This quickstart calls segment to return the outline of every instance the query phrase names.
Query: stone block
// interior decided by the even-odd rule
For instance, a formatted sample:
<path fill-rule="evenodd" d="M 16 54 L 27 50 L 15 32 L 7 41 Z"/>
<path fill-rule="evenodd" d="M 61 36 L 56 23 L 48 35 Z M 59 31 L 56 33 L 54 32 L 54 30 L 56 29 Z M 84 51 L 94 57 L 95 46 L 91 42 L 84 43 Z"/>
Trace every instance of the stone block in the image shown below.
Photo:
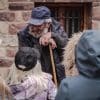
<path fill-rule="evenodd" d="M 92 29 L 95 29 L 100 30 L 100 21 L 96 20 L 92 20 Z"/>
<path fill-rule="evenodd" d="M 93 2 L 93 7 L 100 6 L 100 2 Z"/>
<path fill-rule="evenodd" d="M 0 67 L 10 67 L 12 64 L 13 63 L 12 60 L 7 59 L 3 58 L 0 58 Z"/>
<path fill-rule="evenodd" d="M 29 2 L 31 0 L 8 0 L 8 2 Z"/>
<path fill-rule="evenodd" d="M 2 44 L 1 42 L 0 46 L 8 47 L 6 46 L 10 47 L 8 46 L 14 47 L 18 46 L 18 40 L 17 35 L 0 35 L 0 40 L 2 40 Z"/>
<path fill-rule="evenodd" d="M 45 2 L 47 0 L 32 0 L 30 1 L 37 2 Z"/>
<path fill-rule="evenodd" d="M 24 21 L 28 21 L 30 19 L 31 15 L 31 11 L 24 11 L 23 13 L 22 11 L 22 16 Z"/>
<path fill-rule="evenodd" d="M 93 0 L 55 0 L 55 2 L 93 2 Z"/>
<path fill-rule="evenodd" d="M 4 9 L 3 10 L 8 8 L 8 0 L 0 0 L 0 9 Z"/>
<path fill-rule="evenodd" d="M 18 22 L 23 22 L 22 11 L 16 11 L 15 17 L 15 21 Z"/>
<path fill-rule="evenodd" d="M 24 23 L 12 23 L 14 24 L 10 24 L 9 27 L 9 34 L 13 35 L 20 31 L 22 29 L 28 24 Z"/>
<path fill-rule="evenodd" d="M 15 55 L 18 49 L 18 47 L 7 47 L 6 50 L 6 56 L 9 57 L 15 57 Z"/>
<path fill-rule="evenodd" d="M 92 16 L 94 20 L 100 20 L 100 6 L 95 6 L 97 7 L 93 7 L 93 9 Z"/>
<path fill-rule="evenodd" d="M 13 12 L 5 11 L 7 12 L 1 11 L 0 12 L 0 21 L 14 21 L 15 19 L 15 13 Z"/>
<path fill-rule="evenodd" d="M 19 2 L 21 3 L 14 2 L 10 2 L 9 5 L 9 9 L 12 10 L 30 10 L 34 7 L 34 3 L 32 2 Z"/>
<path fill-rule="evenodd" d="M 100 2 L 100 0 L 93 0 L 93 2 Z"/>
<path fill-rule="evenodd" d="M 0 59 L 2 57 L 6 57 L 6 51 L 5 47 L 0 47 Z"/>
<path fill-rule="evenodd" d="M 5 35 L 3 34 L 8 34 L 9 24 L 6 22 L 0 21 L 0 35 L 2 34 Z"/>

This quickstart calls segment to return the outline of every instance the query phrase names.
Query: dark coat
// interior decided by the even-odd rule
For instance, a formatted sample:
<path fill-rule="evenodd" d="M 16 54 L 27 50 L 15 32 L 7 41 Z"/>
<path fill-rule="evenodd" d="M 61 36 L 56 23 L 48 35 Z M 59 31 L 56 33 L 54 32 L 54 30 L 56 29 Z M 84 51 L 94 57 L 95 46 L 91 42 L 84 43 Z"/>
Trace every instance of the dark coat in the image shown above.
<path fill-rule="evenodd" d="M 76 67 L 78 68 L 79 74 L 78 76 L 71 77 L 67 77 L 67 78 L 63 80 L 60 86 L 55 100 L 100 100 L 100 31 L 96 31 L 92 30 L 93 31 L 87 31 L 83 34 L 78 43 L 75 50 L 75 59 Z"/>
<path fill-rule="evenodd" d="M 54 57 L 57 73 L 57 77 L 59 82 L 60 81 L 65 77 L 65 73 L 64 66 L 61 65 L 63 50 L 63 49 L 65 46 L 67 42 L 67 35 L 62 28 L 58 22 L 53 19 L 52 19 L 53 21 L 51 27 L 52 37 L 55 41 L 57 45 L 57 48 L 53 50 Z M 26 27 L 26 28 L 18 33 L 19 47 L 26 46 L 28 46 L 34 48 L 38 48 L 41 54 L 41 62 L 43 71 L 50 73 L 52 73 L 52 70 L 50 57 L 49 46 L 41 46 L 39 43 L 39 38 L 36 38 L 31 35 L 28 33 L 29 29 L 28 28 L 29 26 Z"/>

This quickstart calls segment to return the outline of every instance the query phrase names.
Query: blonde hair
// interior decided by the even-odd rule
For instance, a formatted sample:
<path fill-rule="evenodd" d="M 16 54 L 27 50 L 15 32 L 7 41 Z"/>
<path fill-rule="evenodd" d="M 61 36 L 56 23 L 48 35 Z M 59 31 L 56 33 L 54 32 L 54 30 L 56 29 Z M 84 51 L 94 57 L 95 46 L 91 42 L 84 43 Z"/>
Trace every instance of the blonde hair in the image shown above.
<path fill-rule="evenodd" d="M 6 81 L 7 81 L 7 83 L 11 84 L 9 85 L 17 84 L 21 83 L 22 79 L 23 81 L 26 76 L 29 78 L 33 79 L 33 82 L 35 80 L 37 84 L 37 88 L 36 88 L 38 92 L 40 92 L 47 88 L 48 81 L 43 77 L 47 76 L 47 74 L 43 72 L 42 71 L 41 66 L 39 62 L 37 62 L 36 66 L 32 69 L 28 71 L 24 71 L 18 70 L 15 66 L 15 64 L 13 64 L 10 71 Z"/>
<path fill-rule="evenodd" d="M 3 79 L 3 78 L 0 77 L 0 92 L 2 100 L 5 100 L 5 98 L 9 100 L 11 100 L 12 94 L 10 89 Z"/>

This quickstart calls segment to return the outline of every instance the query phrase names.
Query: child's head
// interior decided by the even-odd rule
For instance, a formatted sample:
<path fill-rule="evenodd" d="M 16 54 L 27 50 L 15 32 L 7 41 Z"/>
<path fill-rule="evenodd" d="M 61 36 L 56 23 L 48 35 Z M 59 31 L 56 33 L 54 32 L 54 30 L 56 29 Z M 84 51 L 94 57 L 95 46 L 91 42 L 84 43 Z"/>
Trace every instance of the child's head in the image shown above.
<path fill-rule="evenodd" d="M 37 65 L 37 61 L 39 58 L 39 53 L 36 49 L 29 47 L 22 47 L 22 49 L 21 47 L 17 53 L 16 52 L 15 59 L 15 66 L 20 70 L 24 71 L 28 71 L 35 67 L 36 63 Z"/>
<path fill-rule="evenodd" d="M 40 55 L 37 49 L 36 49 L 29 47 L 23 47 L 19 49 L 15 56 L 15 63 L 16 69 L 15 66 L 12 70 L 13 72 L 13 76 L 11 76 L 12 80 L 11 78 L 12 82 L 9 83 L 12 84 L 12 83 L 15 84 L 21 82 L 21 80 L 23 80 L 26 76 L 31 77 L 32 77 L 33 80 L 34 78 L 37 83 L 37 90 L 38 92 L 42 90 L 44 90 L 44 88 L 47 88 L 47 79 L 44 78 L 45 74 L 46 73 L 42 72 L 41 65 L 39 61 Z M 15 69 L 15 73 L 14 71 Z M 14 79 L 13 77 L 14 75 Z"/>

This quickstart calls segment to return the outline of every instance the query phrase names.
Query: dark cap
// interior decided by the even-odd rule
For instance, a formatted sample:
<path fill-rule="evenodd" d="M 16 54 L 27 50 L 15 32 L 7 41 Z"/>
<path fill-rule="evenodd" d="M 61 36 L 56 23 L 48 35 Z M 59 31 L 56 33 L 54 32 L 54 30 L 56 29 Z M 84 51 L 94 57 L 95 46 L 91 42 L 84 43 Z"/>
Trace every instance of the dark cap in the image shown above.
<path fill-rule="evenodd" d="M 41 7 L 36 7 L 32 9 L 31 19 L 30 19 L 28 23 L 31 24 L 36 25 L 40 25 L 44 23 L 45 21 L 45 19 L 49 19 L 51 17 L 51 13 L 49 9 L 48 8 L 44 6 L 39 6 Z"/>
<path fill-rule="evenodd" d="M 20 70 L 24 71 L 28 71 L 35 67 L 36 63 L 37 65 L 37 60 L 39 59 L 40 55 L 37 49 L 36 49 L 29 47 L 21 47 L 18 51 L 15 56 L 15 66 Z M 19 66 L 25 66 L 23 68 Z"/>

